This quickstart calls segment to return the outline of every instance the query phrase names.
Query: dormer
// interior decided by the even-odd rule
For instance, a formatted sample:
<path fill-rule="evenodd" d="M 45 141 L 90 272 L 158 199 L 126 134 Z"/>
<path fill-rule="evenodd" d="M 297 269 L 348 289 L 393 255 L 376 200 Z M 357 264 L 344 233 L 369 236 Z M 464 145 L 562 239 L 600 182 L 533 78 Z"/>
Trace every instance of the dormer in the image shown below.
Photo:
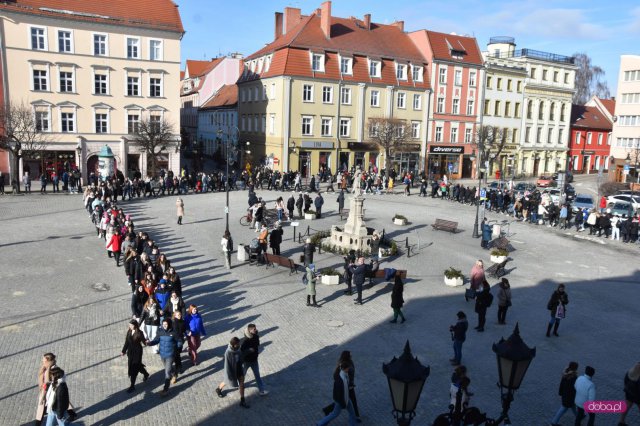
<path fill-rule="evenodd" d="M 320 51 L 311 51 L 310 49 L 309 53 L 310 57 L 311 69 L 314 72 L 318 72 L 325 73 L 325 53 Z"/>
<path fill-rule="evenodd" d="M 462 44 L 459 40 L 455 40 L 453 44 L 449 42 L 449 40 L 445 38 L 445 41 L 450 52 L 451 57 L 454 59 L 462 60 L 467 53 L 466 50 Z"/>

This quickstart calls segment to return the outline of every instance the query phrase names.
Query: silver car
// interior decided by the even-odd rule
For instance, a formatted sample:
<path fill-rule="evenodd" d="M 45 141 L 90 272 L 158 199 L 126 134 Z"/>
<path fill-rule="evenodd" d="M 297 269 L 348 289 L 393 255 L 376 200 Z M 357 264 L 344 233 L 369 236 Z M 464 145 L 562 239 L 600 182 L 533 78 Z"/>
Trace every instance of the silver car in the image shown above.
<path fill-rule="evenodd" d="M 595 206 L 594 201 L 592 196 L 587 194 L 578 194 L 575 198 L 572 205 L 573 211 L 581 210 L 585 208 L 589 209 L 593 209 Z"/>

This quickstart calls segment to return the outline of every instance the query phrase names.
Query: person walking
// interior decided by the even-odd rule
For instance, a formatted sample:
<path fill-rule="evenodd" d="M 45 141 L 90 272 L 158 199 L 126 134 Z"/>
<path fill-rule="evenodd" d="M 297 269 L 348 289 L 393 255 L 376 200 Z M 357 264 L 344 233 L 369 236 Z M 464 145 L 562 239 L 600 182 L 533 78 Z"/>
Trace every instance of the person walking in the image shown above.
<path fill-rule="evenodd" d="M 22 179 L 23 183 L 25 187 L 25 192 L 30 193 L 31 191 L 31 179 L 28 172 L 25 172 Z"/>
<path fill-rule="evenodd" d="M 174 352 L 175 373 L 177 379 L 177 375 L 183 373 L 183 370 L 181 357 L 181 353 L 183 349 L 186 336 L 186 326 L 181 309 L 177 309 L 171 314 L 172 322 L 171 327 L 177 340 L 178 344 Z M 171 301 L 167 304 L 170 305 Z"/>
<path fill-rule="evenodd" d="M 557 288 L 551 296 L 546 308 L 550 311 L 550 320 L 547 328 L 546 337 L 550 337 L 552 326 L 554 336 L 559 336 L 557 332 L 561 319 L 565 318 L 566 314 L 566 306 L 569 302 L 568 297 L 566 293 L 564 284 L 559 284 Z"/>
<path fill-rule="evenodd" d="M 121 356 L 127 355 L 128 361 L 128 375 L 130 379 L 130 386 L 127 390 L 128 394 L 135 390 L 135 384 L 138 373 L 143 373 L 143 381 L 147 380 L 149 376 L 142 361 L 143 353 L 143 343 L 145 342 L 145 338 L 142 332 L 140 331 L 138 323 L 135 319 L 129 322 L 129 328 L 125 337 L 125 342 L 121 351 Z"/>
<path fill-rule="evenodd" d="M 357 305 L 362 305 L 362 292 L 365 279 L 366 271 L 366 266 L 364 263 L 364 257 L 358 257 L 357 264 L 352 266 L 352 281 L 356 288 L 357 294 L 357 298 L 353 303 Z"/>
<path fill-rule="evenodd" d="M 340 189 L 340 191 L 337 198 L 338 208 L 338 213 L 341 214 L 342 214 L 344 207 L 345 198 L 343 189 Z"/>
<path fill-rule="evenodd" d="M 489 249 L 489 243 L 491 239 L 492 233 L 492 226 L 486 223 L 486 218 L 483 218 L 483 219 L 480 226 L 481 236 L 481 247 L 485 249 Z"/>
<path fill-rule="evenodd" d="M 401 310 L 404 303 L 403 295 L 404 285 L 402 280 L 400 276 L 396 272 L 394 283 L 391 294 L 391 306 L 393 309 L 393 318 L 389 323 L 396 323 L 399 315 L 401 319 L 401 323 L 405 323 L 406 319 Z"/>
<path fill-rule="evenodd" d="M 182 221 L 184 214 L 184 204 L 183 200 L 179 197 L 178 197 L 175 204 L 176 204 L 177 211 L 176 211 L 178 219 L 177 218 L 177 223 L 178 225 L 182 225 Z"/>
<path fill-rule="evenodd" d="M 450 326 L 449 330 L 450 330 L 452 336 L 454 353 L 454 358 L 450 359 L 452 365 L 456 366 L 461 364 L 462 350 L 462 346 L 466 338 L 466 333 L 468 328 L 468 324 L 466 314 L 462 311 L 457 312 L 457 320 L 456 324 Z"/>
<path fill-rule="evenodd" d="M 231 263 L 230 265 L 231 256 L 233 249 L 233 240 L 229 231 L 230 230 L 226 230 L 223 235 L 221 242 L 221 246 L 223 254 L 225 261 L 225 269 L 231 269 Z"/>
<path fill-rule="evenodd" d="M 68 424 L 68 410 L 70 398 L 68 388 L 65 379 L 65 372 L 59 367 L 55 365 L 50 368 L 51 384 L 48 389 L 45 397 L 48 415 L 47 416 L 46 426 L 53 426 L 55 422 L 60 426 L 64 426 Z"/>
<path fill-rule="evenodd" d="M 122 242 L 122 237 L 118 229 L 115 227 L 113 234 L 107 244 L 106 248 L 111 251 L 115 260 L 117 267 L 120 267 L 121 246 Z"/>
<path fill-rule="evenodd" d="M 274 255 L 280 255 L 280 246 L 282 242 L 283 232 L 280 221 L 278 221 L 274 226 L 274 228 L 269 235 L 269 245 Z"/>
<path fill-rule="evenodd" d="M 46 405 L 46 401 L 45 397 L 51 381 L 50 369 L 55 366 L 56 360 L 54 353 L 45 353 L 43 356 L 41 365 L 38 371 L 38 387 L 39 391 L 37 405 L 35 423 L 36 426 L 40 425 L 44 416 Z"/>
<path fill-rule="evenodd" d="M 191 304 L 188 309 L 188 313 L 185 317 L 185 322 L 187 325 L 187 330 L 189 355 L 194 366 L 198 365 L 197 351 L 201 344 L 201 338 L 207 335 L 203 324 L 202 318 L 195 305 Z"/>
<path fill-rule="evenodd" d="M 619 421 L 618 426 L 628 426 L 625 422 L 628 414 L 634 404 L 640 409 L 640 362 L 637 362 L 626 374 L 624 380 L 624 392 L 625 396 L 626 410 L 622 412 Z"/>
<path fill-rule="evenodd" d="M 148 341 L 145 343 L 149 346 L 159 345 L 159 353 L 164 366 L 165 376 L 164 386 L 161 395 L 167 395 L 170 383 L 176 383 L 178 377 L 173 368 L 175 350 L 180 346 L 179 342 L 171 328 L 171 319 L 165 318 L 162 322 L 162 326 L 152 341 Z"/>
<path fill-rule="evenodd" d="M 563 372 L 559 387 L 558 394 L 561 398 L 561 406 L 554 417 L 551 421 L 551 426 L 559 426 L 559 422 L 561 418 L 568 410 L 572 410 L 575 416 L 577 412 L 575 402 L 576 391 L 574 386 L 578 376 L 578 363 L 574 361 L 571 361 L 568 366 Z"/>
<path fill-rule="evenodd" d="M 316 283 L 317 279 L 315 271 L 315 264 L 310 264 L 306 266 L 305 272 L 307 296 L 306 297 L 306 306 L 310 306 L 319 307 L 316 301 Z"/>
<path fill-rule="evenodd" d="M 475 311 L 478 315 L 478 325 L 474 328 L 479 332 L 484 332 L 484 328 L 486 321 L 486 314 L 487 310 L 491 305 L 493 300 L 493 296 L 490 291 L 490 285 L 485 279 L 482 284 L 482 290 L 477 293 L 475 305 Z"/>
<path fill-rule="evenodd" d="M 350 384 L 349 377 L 349 372 L 350 364 L 345 361 L 340 363 L 338 371 L 334 372 L 333 376 L 334 382 L 332 395 L 333 399 L 333 411 L 317 423 L 317 426 L 323 426 L 328 424 L 333 420 L 338 417 L 340 413 L 343 409 L 347 409 L 349 416 L 349 425 L 354 426 L 358 423 L 354 408 L 349 396 L 349 388 Z"/>
<path fill-rule="evenodd" d="M 282 197 L 278 197 L 275 203 L 275 206 L 277 214 L 277 220 L 281 222 L 283 219 L 285 207 L 284 201 Z"/>
<path fill-rule="evenodd" d="M 290 197 L 288 198 L 287 203 L 288 217 L 290 221 L 293 221 L 294 217 L 295 201 L 295 193 L 292 193 Z"/>
<path fill-rule="evenodd" d="M 315 245 L 311 243 L 311 238 L 307 238 L 303 247 L 304 263 L 305 267 L 313 263 L 313 259 L 315 250 Z"/>
<path fill-rule="evenodd" d="M 265 396 L 269 393 L 265 388 L 264 383 L 260 375 L 258 358 L 260 353 L 260 342 L 258 330 L 255 324 L 252 323 L 247 325 L 244 331 L 244 336 L 241 340 L 240 349 L 242 354 L 243 368 L 243 377 L 246 377 L 246 373 L 250 368 L 252 371 L 261 396 Z"/>
<path fill-rule="evenodd" d="M 224 368 L 225 380 L 218 385 L 215 391 L 218 397 L 222 398 L 226 396 L 226 394 L 223 390 L 227 382 L 231 388 L 239 388 L 240 400 L 240 406 L 244 408 L 249 408 L 249 406 L 246 402 L 245 399 L 244 376 L 242 364 L 242 354 L 240 348 L 240 339 L 233 337 L 230 341 L 224 355 Z"/>
<path fill-rule="evenodd" d="M 324 205 L 324 200 L 320 191 L 318 191 L 318 194 L 314 200 L 314 204 L 316 209 L 316 218 L 319 219 L 321 218 L 322 212 L 321 214 L 323 203 Z"/>
<path fill-rule="evenodd" d="M 45 172 L 43 172 L 40 177 L 40 181 L 41 185 L 40 193 L 42 193 L 46 194 L 46 191 L 48 180 Z"/>
<path fill-rule="evenodd" d="M 503 325 L 506 324 L 506 316 L 508 308 L 512 305 L 511 296 L 511 292 L 510 285 L 508 279 L 503 277 L 499 285 L 498 298 L 498 323 Z"/>
<path fill-rule="evenodd" d="M 588 401 L 594 401 L 596 398 L 596 388 L 593 382 L 593 377 L 595 373 L 595 369 L 589 365 L 585 369 L 585 374 L 577 378 L 574 385 L 576 393 L 575 398 L 575 404 L 577 412 L 574 426 L 582 426 L 582 420 L 587 416 L 585 413 L 584 404 Z M 595 413 L 589 412 L 588 415 L 589 419 L 588 420 L 587 426 L 594 426 L 595 422 Z"/>
<path fill-rule="evenodd" d="M 299 219 L 302 219 L 303 217 L 302 209 L 304 204 L 303 195 L 300 193 L 298 196 L 298 198 L 295 203 L 295 206 L 297 210 Z M 299 179 L 298 177 L 295 179 Z"/>
<path fill-rule="evenodd" d="M 477 260 L 471 270 L 470 277 L 470 286 L 469 293 L 465 292 L 465 301 L 468 301 L 469 298 L 475 298 L 475 294 L 480 288 L 485 280 L 485 274 L 483 262 L 482 260 Z"/>

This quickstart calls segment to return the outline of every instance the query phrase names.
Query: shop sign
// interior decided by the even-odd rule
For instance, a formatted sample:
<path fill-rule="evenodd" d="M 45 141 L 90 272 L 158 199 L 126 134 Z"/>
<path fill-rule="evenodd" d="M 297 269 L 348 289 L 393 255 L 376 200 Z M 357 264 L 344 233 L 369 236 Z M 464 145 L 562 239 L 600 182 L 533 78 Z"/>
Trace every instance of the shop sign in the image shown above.
<path fill-rule="evenodd" d="M 433 154 L 462 154 L 464 151 L 464 147 L 446 146 L 433 146 L 433 144 L 430 148 L 429 152 Z"/>
<path fill-rule="evenodd" d="M 348 142 L 347 144 L 347 148 L 354 151 L 358 150 L 367 151 L 376 151 L 380 150 L 378 145 L 374 143 L 360 142 Z"/>
<path fill-rule="evenodd" d="M 333 149 L 334 147 L 334 143 L 330 141 L 305 141 L 301 142 L 301 148 L 322 149 Z"/>

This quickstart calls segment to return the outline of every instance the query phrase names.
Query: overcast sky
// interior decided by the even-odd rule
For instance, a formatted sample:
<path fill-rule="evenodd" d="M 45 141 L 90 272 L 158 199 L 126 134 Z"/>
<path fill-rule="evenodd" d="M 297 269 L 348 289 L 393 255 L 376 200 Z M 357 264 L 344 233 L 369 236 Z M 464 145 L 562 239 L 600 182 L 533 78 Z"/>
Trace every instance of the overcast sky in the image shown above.
<path fill-rule="evenodd" d="M 359 18 L 371 12 L 373 22 L 390 23 L 396 20 L 405 20 L 405 31 L 423 29 L 472 35 L 477 38 L 480 48 L 484 50 L 491 36 L 513 36 L 516 40 L 517 48 L 530 48 L 569 56 L 577 52 L 586 52 L 606 73 L 605 77 L 614 96 L 617 85 L 620 54 L 640 54 L 640 2 L 628 0 L 609 2 L 585 0 L 578 1 L 532 0 L 507 1 L 489 0 L 422 1 L 414 0 L 386 1 L 382 0 L 333 0 L 332 15 L 343 17 L 355 16 Z M 182 59 L 205 59 L 232 52 L 239 52 L 247 56 L 273 40 L 274 28 L 274 13 L 288 6 L 302 9 L 302 14 L 308 14 L 320 6 L 321 1 L 247 0 L 174 0 L 178 3 L 186 32 L 182 45 Z"/>

